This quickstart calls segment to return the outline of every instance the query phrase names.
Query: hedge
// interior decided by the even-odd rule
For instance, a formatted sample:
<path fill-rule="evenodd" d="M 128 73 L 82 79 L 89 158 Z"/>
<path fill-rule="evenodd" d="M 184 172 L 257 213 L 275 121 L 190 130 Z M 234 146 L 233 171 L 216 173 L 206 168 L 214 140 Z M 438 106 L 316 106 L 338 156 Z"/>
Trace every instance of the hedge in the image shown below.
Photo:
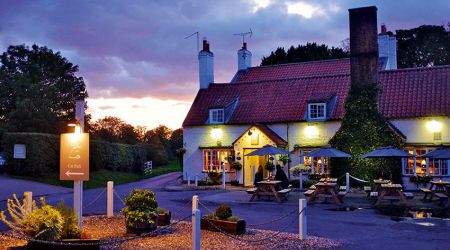
<path fill-rule="evenodd" d="M 35 133 L 5 133 L 2 138 L 2 145 L 8 162 L 7 171 L 12 174 L 23 175 L 33 175 L 42 176 L 50 172 L 55 173 L 59 173 L 59 159 L 60 143 L 58 135 Z M 132 145 L 106 142 L 102 141 L 90 140 L 90 170 L 93 171 L 103 169 L 141 173 L 143 172 L 143 167 L 144 163 L 147 159 L 147 153 L 144 145 Z M 14 144 L 26 144 L 26 159 L 22 160 L 13 159 L 13 152 Z"/>

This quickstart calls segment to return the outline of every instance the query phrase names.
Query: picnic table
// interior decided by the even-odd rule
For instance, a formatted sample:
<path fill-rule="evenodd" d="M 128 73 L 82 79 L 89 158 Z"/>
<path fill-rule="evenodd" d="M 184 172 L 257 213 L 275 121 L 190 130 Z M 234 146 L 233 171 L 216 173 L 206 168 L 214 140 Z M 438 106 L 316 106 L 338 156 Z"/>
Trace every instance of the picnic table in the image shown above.
<path fill-rule="evenodd" d="M 326 177 L 328 178 L 322 178 L 318 181 L 321 182 L 329 182 L 336 183 L 337 182 L 337 178 L 330 178 Z"/>
<path fill-rule="evenodd" d="M 450 182 L 440 180 L 438 181 L 432 181 L 430 182 L 431 184 L 429 189 L 431 190 L 431 195 L 430 200 L 432 200 L 434 196 L 436 196 L 441 200 L 448 200 L 448 196 L 444 194 L 446 193 L 448 189 L 448 184 L 449 186 Z"/>
<path fill-rule="evenodd" d="M 405 197 L 402 191 L 402 185 L 398 184 L 381 184 L 381 185 L 378 198 L 376 204 L 375 202 L 375 206 L 379 204 L 382 200 L 391 200 L 389 201 L 396 200 L 405 201 Z"/>
<path fill-rule="evenodd" d="M 373 181 L 373 188 L 372 190 L 376 192 L 377 191 L 381 189 L 381 185 L 383 184 L 387 184 L 391 181 L 389 180 L 380 179 L 376 179 L 374 180 Z"/>
<path fill-rule="evenodd" d="M 282 183 L 280 182 L 282 181 L 272 180 L 266 180 L 258 182 L 255 188 L 248 190 L 247 189 L 247 193 L 251 193 L 252 195 L 250 201 L 252 201 L 256 198 L 260 199 L 261 196 L 265 196 L 269 198 L 270 200 L 270 197 L 275 197 L 276 200 L 281 203 L 282 202 L 281 198 L 283 198 L 287 200 L 287 196 L 291 190 L 287 189 L 277 190 L 277 186 Z"/>
<path fill-rule="evenodd" d="M 329 182 L 319 182 L 315 184 L 316 188 L 309 198 L 308 202 L 312 202 L 318 197 L 331 198 L 339 205 L 343 204 L 342 203 L 341 199 L 338 197 L 338 193 L 336 193 L 337 187 L 337 183 Z"/>

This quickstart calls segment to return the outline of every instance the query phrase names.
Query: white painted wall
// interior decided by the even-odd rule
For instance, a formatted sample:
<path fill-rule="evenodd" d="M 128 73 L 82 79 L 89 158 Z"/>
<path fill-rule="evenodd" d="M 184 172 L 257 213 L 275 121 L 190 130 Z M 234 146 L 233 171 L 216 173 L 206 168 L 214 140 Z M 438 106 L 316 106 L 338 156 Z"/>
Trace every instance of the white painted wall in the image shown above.
<path fill-rule="evenodd" d="M 433 144 L 438 145 L 450 142 L 450 118 L 440 117 L 428 117 L 430 118 L 411 119 L 391 120 L 391 123 L 404 134 L 407 138 L 407 144 Z M 442 136 L 442 140 L 437 141 L 433 140 L 433 132 L 428 129 L 427 124 L 430 120 L 434 120 L 442 124 L 442 128 L 441 132 Z"/>

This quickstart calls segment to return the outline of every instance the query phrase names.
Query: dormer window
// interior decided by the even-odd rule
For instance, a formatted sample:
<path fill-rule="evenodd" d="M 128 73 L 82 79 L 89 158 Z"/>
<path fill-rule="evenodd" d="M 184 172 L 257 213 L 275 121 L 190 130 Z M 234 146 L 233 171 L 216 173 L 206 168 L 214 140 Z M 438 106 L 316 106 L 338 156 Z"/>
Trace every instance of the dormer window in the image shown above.
<path fill-rule="evenodd" d="M 210 124 L 220 124 L 224 123 L 224 109 L 210 109 L 209 112 L 209 120 Z"/>
<path fill-rule="evenodd" d="M 326 119 L 326 103 L 309 103 L 308 106 L 308 119 L 313 120 L 319 120 Z"/>

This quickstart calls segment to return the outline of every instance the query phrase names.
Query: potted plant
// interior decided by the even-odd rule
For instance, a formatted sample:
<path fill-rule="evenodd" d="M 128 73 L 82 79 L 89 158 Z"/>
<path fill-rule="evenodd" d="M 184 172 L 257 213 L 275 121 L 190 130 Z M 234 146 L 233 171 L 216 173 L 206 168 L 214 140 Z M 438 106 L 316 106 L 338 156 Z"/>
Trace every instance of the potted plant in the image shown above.
<path fill-rule="evenodd" d="M 163 208 L 158 207 L 157 209 L 158 217 L 158 226 L 166 226 L 170 224 L 171 220 L 171 212 Z"/>
<path fill-rule="evenodd" d="M 11 220 L 6 219 L 5 211 L 0 212 L 0 219 L 11 228 L 17 230 L 34 239 L 29 241 L 27 245 L 27 249 L 79 249 L 83 250 L 92 249 L 100 249 L 100 241 L 97 239 L 81 239 L 81 235 L 78 226 L 78 219 L 72 209 L 60 204 L 56 207 L 46 204 L 45 199 L 41 197 L 41 206 L 38 206 L 34 200 L 31 206 L 31 211 L 27 210 L 24 202 L 20 202 L 14 193 L 13 199 L 8 199 L 7 204 L 7 210 L 10 215 Z M 65 245 L 55 244 L 54 242 L 67 243 L 72 243 Z M 79 245 L 75 243 L 91 243 L 88 245 Z"/>
<path fill-rule="evenodd" d="M 242 168 L 242 164 L 238 161 L 234 161 L 233 163 L 232 161 L 231 168 L 236 171 L 235 175 L 235 179 L 234 182 L 235 184 L 239 184 L 238 179 L 238 173 Z"/>
<path fill-rule="evenodd" d="M 146 190 L 134 189 L 130 194 L 130 195 L 126 197 L 125 202 L 126 207 L 125 207 L 120 211 L 125 217 L 127 232 L 140 235 L 140 234 L 150 232 L 155 230 L 158 224 L 157 203 L 155 195 L 152 191 Z"/>
<path fill-rule="evenodd" d="M 221 230 L 234 235 L 244 234 L 246 230 L 246 222 L 238 217 L 237 216 L 233 216 L 231 208 L 227 205 L 224 204 L 217 207 L 214 214 L 209 214 L 201 218 L 201 229 L 212 231 L 217 231 Z"/>
<path fill-rule="evenodd" d="M 271 178 L 272 174 L 272 172 L 275 168 L 274 164 L 270 161 L 269 161 L 265 164 L 265 168 L 269 173 L 269 179 Z"/>
<path fill-rule="evenodd" d="M 286 166 L 289 161 L 290 163 L 290 159 L 289 155 L 280 155 L 278 158 L 279 161 L 283 162 L 283 166 Z"/>

